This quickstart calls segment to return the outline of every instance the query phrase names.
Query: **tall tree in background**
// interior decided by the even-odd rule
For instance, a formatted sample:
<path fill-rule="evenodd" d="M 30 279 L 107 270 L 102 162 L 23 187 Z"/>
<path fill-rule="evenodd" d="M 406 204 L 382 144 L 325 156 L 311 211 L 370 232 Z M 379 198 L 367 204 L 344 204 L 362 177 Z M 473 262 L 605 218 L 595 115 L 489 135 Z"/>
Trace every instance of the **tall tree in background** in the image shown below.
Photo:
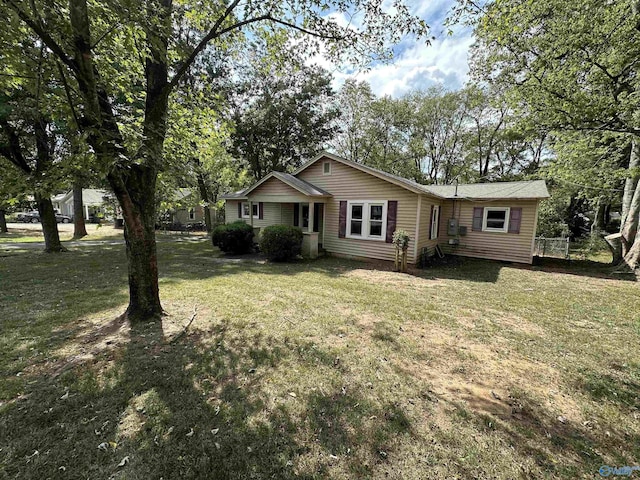
<path fill-rule="evenodd" d="M 455 181 L 469 182 L 519 178 L 536 172 L 542 162 L 546 135 L 544 131 L 530 126 L 514 113 L 501 94 L 487 91 L 487 87 L 468 86 L 459 91 L 448 91 L 440 86 L 423 91 L 413 91 L 398 99 L 388 97 L 376 98 L 366 83 L 346 82 L 338 96 L 341 114 L 336 122 L 339 132 L 332 144 L 338 153 L 354 161 L 369 165 L 423 183 L 436 183 L 449 184 Z"/>
<path fill-rule="evenodd" d="M 340 114 L 336 119 L 336 132 L 330 144 L 336 152 L 343 157 L 354 162 L 367 163 L 371 154 L 372 147 L 370 132 L 372 121 L 371 113 L 372 105 L 376 98 L 367 82 L 358 82 L 349 78 L 343 85 L 334 99 L 334 104 Z"/>
<path fill-rule="evenodd" d="M 234 96 L 235 110 L 231 119 L 232 127 L 229 152 L 237 158 L 242 159 L 256 180 L 261 178 L 271 171 L 289 171 L 301 165 L 303 161 L 314 156 L 323 149 L 326 142 L 333 134 L 332 122 L 338 112 L 331 106 L 332 89 L 331 84 L 331 76 L 320 68 L 300 66 L 292 71 L 281 73 L 274 68 L 253 68 Z"/>
<path fill-rule="evenodd" d="M 408 130 L 408 152 L 416 171 L 415 177 L 418 182 L 421 173 L 424 182 L 448 184 L 459 178 L 466 181 L 468 166 L 465 162 L 462 150 L 464 133 L 468 122 L 467 113 L 468 109 L 464 92 L 450 92 L 441 87 L 433 87 L 424 92 L 415 92 L 404 97 L 400 100 L 410 112 L 411 120 L 405 126 Z"/>
<path fill-rule="evenodd" d="M 220 2 L 174 3 L 170 0 L 122 2 L 115 0 L 93 3 L 86 0 L 54 1 L 2 0 L 4 17 L 11 16 L 9 24 L 12 31 L 28 27 L 64 66 L 66 74 L 81 93 L 80 111 L 82 127 L 123 212 L 129 277 L 129 305 L 126 313 L 132 322 L 158 318 L 163 313 L 159 297 L 157 255 L 155 236 L 156 206 L 155 197 L 158 174 L 164 165 L 163 148 L 166 135 L 171 93 L 179 87 L 186 73 L 195 67 L 193 62 L 209 47 L 214 48 L 223 42 L 242 41 L 240 31 L 256 26 L 274 29 L 281 28 L 296 34 L 300 48 L 312 54 L 319 51 L 321 38 L 325 41 L 327 55 L 348 60 L 368 60 L 371 53 L 383 58 L 390 56 L 389 45 L 408 33 L 425 34 L 428 27 L 400 4 L 389 14 L 378 1 L 328 2 L 320 9 L 316 2 L 232 1 L 226 5 Z M 325 12 L 325 8 L 341 11 L 362 11 L 362 29 L 343 26 Z"/>
<path fill-rule="evenodd" d="M 4 30 L 0 35 L 0 59 L 2 63 L 0 79 L 0 154 L 14 166 L 13 175 L 22 176 L 35 198 L 45 241 L 45 252 L 52 253 L 64 251 L 60 239 L 54 209 L 49 195 L 61 184 L 62 176 L 60 160 L 62 156 L 61 147 L 64 141 L 64 135 L 68 135 L 60 94 L 61 89 L 56 84 L 56 64 L 50 52 L 41 46 L 35 36 L 21 31 L 12 36 L 10 31 Z"/>
<path fill-rule="evenodd" d="M 161 182 L 166 192 L 187 186 L 198 196 L 204 212 L 204 218 L 207 231 L 211 231 L 218 195 L 223 191 L 236 190 L 242 186 L 243 175 L 236 167 L 226 148 L 229 137 L 229 127 L 223 117 L 222 108 L 223 99 L 219 98 L 221 87 L 207 78 L 194 79 L 175 97 L 170 119 L 165 149 L 167 164 L 165 171 L 161 173 Z"/>
<path fill-rule="evenodd" d="M 640 213 L 640 194 L 637 147 L 640 128 L 638 117 L 640 102 L 638 91 L 640 56 L 640 9 L 638 0 L 627 0 L 618 2 L 543 0 L 535 2 L 526 2 L 519 0 L 496 0 L 487 6 L 480 19 L 476 32 L 479 42 L 474 57 L 476 76 L 507 87 L 515 103 L 522 104 L 538 123 L 556 131 L 601 131 L 625 134 L 631 144 L 622 204 L 623 221 L 619 237 L 625 262 L 632 268 L 637 268 L 640 256 L 640 236 L 636 235 Z"/>

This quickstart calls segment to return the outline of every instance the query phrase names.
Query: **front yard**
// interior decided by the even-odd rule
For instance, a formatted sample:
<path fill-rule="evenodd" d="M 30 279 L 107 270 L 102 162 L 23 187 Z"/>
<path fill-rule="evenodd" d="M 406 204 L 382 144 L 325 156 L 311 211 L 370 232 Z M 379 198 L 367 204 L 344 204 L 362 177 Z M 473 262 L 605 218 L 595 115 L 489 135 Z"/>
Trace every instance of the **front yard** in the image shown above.
<path fill-rule="evenodd" d="M 209 243 L 159 243 L 162 299 L 168 314 L 161 325 L 131 328 L 117 319 L 127 303 L 125 255 L 123 245 L 91 247 L 59 255 L 21 252 L 0 256 L 0 478 L 168 478 L 335 478 L 596 478 L 601 465 L 639 465 L 640 461 L 640 292 L 635 281 L 607 278 L 607 266 L 583 262 L 527 267 L 473 260 L 405 275 L 376 269 L 371 264 L 332 259 L 290 265 L 222 260 Z M 186 335 L 180 335 L 196 308 L 197 313 Z"/>

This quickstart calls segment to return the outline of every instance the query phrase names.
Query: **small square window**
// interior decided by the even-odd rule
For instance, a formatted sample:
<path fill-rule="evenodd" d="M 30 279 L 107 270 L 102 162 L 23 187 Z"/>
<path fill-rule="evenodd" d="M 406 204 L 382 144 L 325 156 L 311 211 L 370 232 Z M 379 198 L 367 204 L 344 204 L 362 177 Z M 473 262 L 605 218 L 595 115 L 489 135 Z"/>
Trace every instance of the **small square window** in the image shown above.
<path fill-rule="evenodd" d="M 323 163 L 323 174 L 326 175 L 330 175 L 331 173 L 331 163 L 327 161 Z"/>
<path fill-rule="evenodd" d="M 510 209 L 507 207 L 488 207 L 484 209 L 483 226 L 483 231 L 496 232 L 507 232 L 508 228 L 509 213 Z"/>

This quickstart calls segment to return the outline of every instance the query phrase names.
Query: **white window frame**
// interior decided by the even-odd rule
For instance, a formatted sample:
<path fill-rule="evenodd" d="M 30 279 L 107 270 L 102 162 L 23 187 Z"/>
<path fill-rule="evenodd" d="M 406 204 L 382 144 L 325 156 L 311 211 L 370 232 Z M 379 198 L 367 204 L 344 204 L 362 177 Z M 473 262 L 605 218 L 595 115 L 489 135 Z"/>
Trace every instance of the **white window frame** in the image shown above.
<path fill-rule="evenodd" d="M 431 240 L 437 239 L 439 235 L 440 208 L 440 205 L 434 205 L 431 218 L 430 239 Z"/>
<path fill-rule="evenodd" d="M 250 216 L 249 215 L 245 213 L 245 206 L 246 204 L 248 208 L 250 206 L 249 202 L 241 202 L 242 219 L 243 218 L 250 218 Z M 256 208 L 256 214 L 253 215 L 254 220 L 259 218 L 259 203 L 254 201 L 251 205 L 251 206 Z"/>
<path fill-rule="evenodd" d="M 330 161 L 327 161 L 323 162 L 323 175 L 331 175 L 331 169 L 332 171 L 331 163 Z M 327 166 L 327 164 L 329 168 L 327 172 L 325 168 Z"/>
<path fill-rule="evenodd" d="M 483 218 L 482 231 L 500 233 L 508 233 L 510 214 L 510 207 L 485 207 L 483 213 Z M 498 211 L 505 212 L 505 219 L 503 228 L 500 229 L 498 228 L 487 227 L 488 213 L 491 211 Z"/>
<path fill-rule="evenodd" d="M 388 200 L 347 200 L 347 219 L 346 238 L 375 241 L 386 241 L 387 215 Z M 382 207 L 382 219 L 381 236 L 373 236 L 369 234 L 370 218 L 370 206 L 381 205 Z M 355 235 L 351 233 L 352 211 L 352 206 L 359 205 L 363 207 L 362 230 L 362 235 Z"/>

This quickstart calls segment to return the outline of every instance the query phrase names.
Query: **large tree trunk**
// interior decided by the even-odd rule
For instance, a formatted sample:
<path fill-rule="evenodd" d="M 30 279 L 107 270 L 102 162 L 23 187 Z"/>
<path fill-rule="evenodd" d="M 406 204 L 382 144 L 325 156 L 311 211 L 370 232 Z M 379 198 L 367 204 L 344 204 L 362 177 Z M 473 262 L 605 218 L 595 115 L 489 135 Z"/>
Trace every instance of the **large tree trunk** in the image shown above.
<path fill-rule="evenodd" d="M 629 208 L 625 221 L 621 226 L 621 232 L 622 253 L 625 262 L 630 268 L 634 269 L 638 267 L 640 248 L 639 242 L 640 236 L 637 235 L 638 225 L 640 218 L 640 183 L 637 183 Z"/>
<path fill-rule="evenodd" d="M 124 143 L 108 95 L 100 83 L 99 73 L 93 61 L 87 0 L 71 0 L 69 4 L 71 24 L 74 36 L 74 58 L 78 66 L 76 77 L 84 100 L 85 116 L 83 120 L 91 132 L 89 140 L 99 158 L 110 165 L 108 180 L 121 207 L 125 224 L 125 238 L 128 263 L 130 301 L 126 313 L 132 323 L 158 320 L 163 311 L 159 296 L 157 254 L 155 236 L 155 192 L 158 170 L 162 164 L 168 107 L 169 92 L 167 59 L 168 37 L 171 27 L 171 0 L 162 0 L 148 4 L 148 16 L 157 20 L 146 30 L 146 42 L 148 49 L 145 65 L 146 91 L 143 142 L 135 158 L 123 147 Z"/>
<path fill-rule="evenodd" d="M 73 238 L 78 239 L 87 236 L 84 214 L 82 184 L 76 181 L 73 185 L 73 199 L 74 233 Z"/>
<path fill-rule="evenodd" d="M 4 209 L 0 209 L 0 233 L 8 233 L 8 231 L 6 219 L 6 212 Z"/>
<path fill-rule="evenodd" d="M 207 232 L 211 233 L 212 229 L 212 225 L 210 204 L 211 198 L 203 173 L 198 171 L 197 176 L 197 182 L 201 198 L 204 203 L 204 218 Z M 197 162 L 200 168 L 199 160 Z"/>
<path fill-rule="evenodd" d="M 639 267 L 640 253 L 640 236 L 636 236 L 635 240 L 631 247 L 627 252 L 624 258 L 625 263 L 632 269 L 634 270 Z"/>
<path fill-rule="evenodd" d="M 56 253 L 66 251 L 60 241 L 55 213 L 51 199 L 36 192 L 35 199 L 37 204 L 45 242 L 45 252 L 50 253 Z"/>
<path fill-rule="evenodd" d="M 8 233 L 8 230 L 6 220 L 6 213 L 4 209 L 0 209 L 0 233 Z"/>
<path fill-rule="evenodd" d="M 135 166 L 131 175 L 126 179 L 126 183 L 118 176 L 110 175 L 109 180 L 122 209 L 125 226 L 124 232 L 128 265 L 128 274 L 130 299 L 126 314 L 132 323 L 157 319 L 163 314 L 159 296 L 157 252 L 155 236 L 155 188 L 157 173 L 143 166 Z"/>
<path fill-rule="evenodd" d="M 605 216 L 607 205 L 601 198 L 597 204 L 594 218 L 591 227 L 591 236 L 600 236 L 602 231 L 605 229 Z"/>
<path fill-rule="evenodd" d="M 621 224 L 621 228 L 625 223 L 630 210 L 632 201 L 640 175 L 640 145 L 634 136 L 631 146 L 629 161 L 629 167 L 628 167 L 630 174 L 625 181 L 622 201 Z"/>

